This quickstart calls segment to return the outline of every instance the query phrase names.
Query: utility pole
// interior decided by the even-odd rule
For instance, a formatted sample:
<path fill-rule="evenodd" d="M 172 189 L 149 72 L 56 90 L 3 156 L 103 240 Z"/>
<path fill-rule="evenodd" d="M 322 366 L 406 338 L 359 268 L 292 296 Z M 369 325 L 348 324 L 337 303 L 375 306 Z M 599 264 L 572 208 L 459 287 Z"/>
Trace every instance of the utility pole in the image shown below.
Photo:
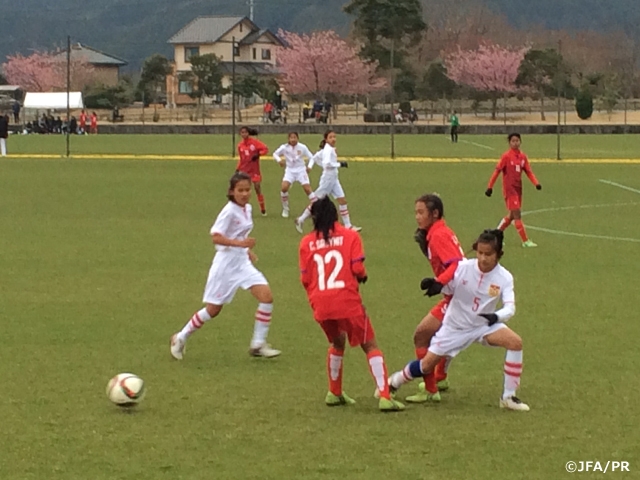
<path fill-rule="evenodd" d="M 252 22 L 254 21 L 254 0 L 249 0 L 249 8 L 250 14 L 249 12 L 249 17 Z"/>
<path fill-rule="evenodd" d="M 231 92 L 232 96 L 231 100 L 232 104 L 232 150 L 231 154 L 232 158 L 235 158 L 235 144 L 236 122 L 236 96 L 235 92 L 236 74 L 236 63 L 235 59 L 236 55 L 236 41 L 234 36 L 232 39 L 232 79 Z M 251 5 L 253 6 L 253 1 L 251 1 Z"/>
<path fill-rule="evenodd" d="M 561 160 L 561 87 L 564 82 L 564 72 L 562 71 L 564 67 L 561 63 L 559 70 L 556 74 L 557 83 L 557 160 Z M 562 41 L 558 39 L 558 53 L 561 59 L 562 51 Z"/>
<path fill-rule="evenodd" d="M 71 68 L 71 40 L 69 35 L 67 38 L 67 83 L 66 87 L 67 101 L 67 114 L 66 149 L 66 157 L 69 158 L 70 154 L 70 108 Z"/>
<path fill-rule="evenodd" d="M 395 117 L 394 113 L 395 93 L 395 79 L 394 64 L 395 42 L 393 38 L 391 41 L 390 60 L 391 82 L 391 93 L 390 98 L 391 108 L 390 106 L 391 114 L 391 125 L 390 129 L 391 145 L 391 158 L 395 160 Z"/>

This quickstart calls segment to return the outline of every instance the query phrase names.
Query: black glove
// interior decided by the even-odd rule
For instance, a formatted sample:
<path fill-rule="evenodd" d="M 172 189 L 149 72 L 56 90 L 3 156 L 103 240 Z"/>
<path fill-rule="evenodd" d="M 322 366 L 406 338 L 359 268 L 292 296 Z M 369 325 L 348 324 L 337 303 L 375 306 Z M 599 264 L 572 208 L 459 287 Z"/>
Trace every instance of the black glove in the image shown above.
<path fill-rule="evenodd" d="M 485 192 L 485 194 L 487 197 L 491 197 L 493 192 L 492 188 L 488 188 Z"/>
<path fill-rule="evenodd" d="M 536 185 L 536 190 L 538 190 L 538 191 L 542 189 L 542 188 L 541 184 L 537 184 L 539 185 Z"/>
<path fill-rule="evenodd" d="M 443 289 L 444 285 L 438 282 L 433 278 L 424 278 L 421 282 L 421 289 L 425 291 L 425 295 L 431 297 L 441 293 L 442 289 Z"/>
<path fill-rule="evenodd" d="M 418 228 L 414 234 L 414 240 L 418 243 L 423 254 L 428 257 L 428 249 L 427 234 L 426 230 Z"/>
<path fill-rule="evenodd" d="M 342 162 L 338 162 L 340 163 L 340 167 L 343 168 L 348 168 L 348 162 L 344 161 L 340 161 Z"/>
<path fill-rule="evenodd" d="M 254 162 L 259 160 L 260 159 L 260 155 L 259 154 L 255 154 L 251 157 L 251 161 L 255 161 Z"/>
<path fill-rule="evenodd" d="M 361 284 L 366 284 L 367 280 L 368 280 L 368 276 L 364 275 L 366 276 L 357 278 L 358 283 Z"/>
<path fill-rule="evenodd" d="M 489 326 L 493 326 L 495 324 L 499 321 L 497 314 L 493 313 L 489 314 L 479 314 L 479 315 L 487 320 Z"/>

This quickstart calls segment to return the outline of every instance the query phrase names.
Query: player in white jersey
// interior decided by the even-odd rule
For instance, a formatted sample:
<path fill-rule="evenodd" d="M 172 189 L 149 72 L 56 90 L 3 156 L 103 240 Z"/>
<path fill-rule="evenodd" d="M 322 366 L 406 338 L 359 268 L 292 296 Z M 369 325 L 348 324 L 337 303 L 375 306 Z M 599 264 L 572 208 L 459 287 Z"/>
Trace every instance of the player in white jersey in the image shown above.
<path fill-rule="evenodd" d="M 270 347 L 266 342 L 273 310 L 273 297 L 266 278 L 253 264 L 258 260 L 252 249 L 257 241 L 249 236 L 253 228 L 252 207 L 249 203 L 251 192 L 251 179 L 249 175 L 238 171 L 231 179 L 228 194 L 229 201 L 220 213 L 210 231 L 216 252 L 208 277 L 203 298 L 204 308 L 194 314 L 181 331 L 171 337 L 171 355 L 180 361 L 183 357 L 187 339 L 208 321 L 220 314 L 224 305 L 231 303 L 238 288 L 249 290 L 259 303 L 255 318 L 254 334 L 251 341 L 249 353 L 253 356 L 270 358 L 278 356 L 281 352 Z"/>
<path fill-rule="evenodd" d="M 281 187 L 282 217 L 289 218 L 289 189 L 293 183 L 299 182 L 311 202 L 315 198 L 311 188 L 306 164 L 304 158 L 311 160 L 313 156 L 307 146 L 299 142 L 299 136 L 297 132 L 290 132 L 288 138 L 288 143 L 282 145 L 274 152 L 273 157 L 279 165 L 285 169 Z"/>
<path fill-rule="evenodd" d="M 348 163 L 343 161 L 338 161 L 336 149 L 336 143 L 337 139 L 336 134 L 333 130 L 329 130 L 324 133 L 324 138 L 320 145 L 321 150 L 314 155 L 310 161 L 308 167 L 309 171 L 316 164 L 321 165 L 323 169 L 318 188 L 311 194 L 315 197 L 310 197 L 311 203 L 330 195 L 336 200 L 339 205 L 339 212 L 345 227 L 350 228 L 356 231 L 360 231 L 361 227 L 356 227 L 351 224 L 350 217 L 344 191 L 338 177 L 338 168 L 348 168 Z M 295 226 L 299 233 L 303 233 L 303 222 L 311 216 L 311 205 L 309 205 L 300 216 L 295 221 Z"/>
<path fill-rule="evenodd" d="M 504 367 L 504 390 L 500 402 L 500 407 L 520 411 L 528 411 L 529 407 L 516 396 L 516 391 L 519 386 L 522 369 L 522 340 L 518 335 L 506 326 L 506 322 L 515 314 L 515 301 L 513 277 L 509 271 L 500 265 L 499 261 L 503 254 L 503 232 L 499 230 L 484 230 L 474 245 L 477 258 L 459 261 L 453 280 L 444 287 L 433 279 L 426 279 L 422 282 L 431 284 L 430 291 L 453 296 L 445 314 L 442 326 L 431 340 L 427 356 L 422 359 L 411 362 L 401 371 L 394 373 L 390 379 L 390 386 L 395 389 L 412 380 L 432 371 L 439 362 L 442 357 L 454 357 L 474 343 L 505 348 L 507 350 Z M 499 302 L 503 307 L 497 309 Z"/>

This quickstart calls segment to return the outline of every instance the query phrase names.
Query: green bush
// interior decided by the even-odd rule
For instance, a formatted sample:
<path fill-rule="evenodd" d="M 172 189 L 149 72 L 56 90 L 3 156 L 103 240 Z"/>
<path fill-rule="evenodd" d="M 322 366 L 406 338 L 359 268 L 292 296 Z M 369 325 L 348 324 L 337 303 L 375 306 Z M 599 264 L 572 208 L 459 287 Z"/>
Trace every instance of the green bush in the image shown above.
<path fill-rule="evenodd" d="M 580 119 L 586 120 L 592 117 L 593 111 L 593 97 L 591 93 L 587 90 L 583 88 L 576 95 L 576 102 L 575 100 L 576 111 Z"/>

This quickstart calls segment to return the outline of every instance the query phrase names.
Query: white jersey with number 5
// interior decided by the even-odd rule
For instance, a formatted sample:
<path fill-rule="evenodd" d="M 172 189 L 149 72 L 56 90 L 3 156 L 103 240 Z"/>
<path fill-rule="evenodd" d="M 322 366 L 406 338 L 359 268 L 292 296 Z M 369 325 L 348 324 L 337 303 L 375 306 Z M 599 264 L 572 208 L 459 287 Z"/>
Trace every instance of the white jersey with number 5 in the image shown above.
<path fill-rule="evenodd" d="M 455 274 L 454 279 L 443 288 L 442 293 L 453 296 L 445 314 L 443 325 L 456 330 L 465 330 L 487 325 L 487 319 L 478 315 L 496 313 L 500 322 L 507 322 L 515 313 L 515 304 L 514 283 L 512 274 L 499 264 L 489 273 L 480 272 L 477 259 L 466 259 L 459 262 Z M 502 308 L 497 311 L 498 303 L 502 303 Z"/>

